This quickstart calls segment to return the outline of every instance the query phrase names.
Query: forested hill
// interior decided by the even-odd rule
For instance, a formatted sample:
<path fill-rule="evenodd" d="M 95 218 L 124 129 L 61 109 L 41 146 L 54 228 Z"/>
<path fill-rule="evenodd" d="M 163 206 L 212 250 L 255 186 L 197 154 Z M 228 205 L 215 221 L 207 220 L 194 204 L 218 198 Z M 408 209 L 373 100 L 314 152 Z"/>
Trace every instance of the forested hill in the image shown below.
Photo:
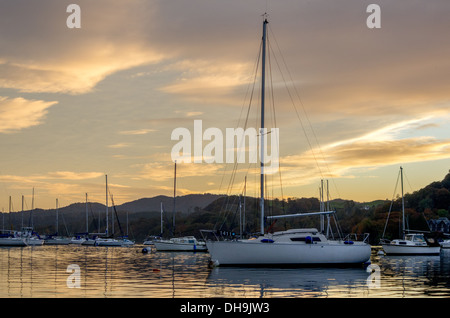
<path fill-rule="evenodd" d="M 239 209 L 239 197 L 209 194 L 196 194 L 177 197 L 175 221 L 175 235 L 191 235 L 200 236 L 200 229 L 218 229 L 239 232 L 239 217 L 245 212 L 245 233 L 258 232 L 260 223 L 259 214 L 259 198 L 246 197 L 245 205 Z M 384 200 L 362 203 L 349 200 L 337 199 L 330 202 L 331 208 L 335 210 L 342 232 L 347 233 L 370 233 L 370 244 L 377 244 L 383 233 L 389 211 L 390 211 L 385 238 L 396 238 L 399 234 L 401 215 L 401 198 L 396 198 L 393 202 Z M 163 221 L 163 235 L 170 235 L 173 231 L 173 198 L 165 196 L 141 199 L 116 206 L 113 212 L 118 212 L 115 218 L 115 230 L 118 235 L 120 221 L 122 230 L 128 229 L 130 237 L 141 243 L 148 235 L 157 235 L 161 233 L 161 217 L 160 206 L 162 201 L 164 206 Z M 450 213 L 450 172 L 443 180 L 434 182 L 419 190 L 405 194 L 405 209 L 409 228 L 416 230 L 428 230 L 427 220 L 448 217 Z M 266 200 L 266 215 L 285 214 L 318 211 L 320 207 L 318 198 L 288 198 L 284 200 Z M 59 231 L 62 235 L 86 231 L 86 203 L 76 203 L 59 209 Z M 55 210 L 42 210 L 36 209 L 33 213 L 34 228 L 41 234 L 55 233 Z M 89 203 L 88 212 L 88 224 L 90 232 L 103 232 L 105 227 L 105 206 L 99 203 Z M 309 217 L 286 221 L 282 220 L 265 226 L 271 231 L 282 230 L 293 227 L 318 227 L 318 217 Z M 12 213 L 3 217 L 5 229 L 20 229 L 22 217 L 22 213 Z M 30 218 L 29 210 L 23 214 L 24 225 L 28 225 Z M 128 220 L 128 228 L 125 221 Z"/>
<path fill-rule="evenodd" d="M 450 173 L 441 181 L 433 182 L 421 189 L 404 195 L 406 220 L 408 228 L 412 230 L 418 230 L 429 231 L 427 221 L 443 217 L 449 217 L 450 211 Z M 357 213 L 365 216 L 353 226 L 352 230 L 359 232 L 366 232 L 371 233 L 371 242 L 378 242 L 383 233 L 389 210 L 391 211 L 387 225 L 386 233 L 385 237 L 390 239 L 398 236 L 401 225 L 400 221 L 401 217 L 402 201 L 400 197 L 392 202 L 387 202 L 378 205 L 370 209 L 365 213 Z"/>

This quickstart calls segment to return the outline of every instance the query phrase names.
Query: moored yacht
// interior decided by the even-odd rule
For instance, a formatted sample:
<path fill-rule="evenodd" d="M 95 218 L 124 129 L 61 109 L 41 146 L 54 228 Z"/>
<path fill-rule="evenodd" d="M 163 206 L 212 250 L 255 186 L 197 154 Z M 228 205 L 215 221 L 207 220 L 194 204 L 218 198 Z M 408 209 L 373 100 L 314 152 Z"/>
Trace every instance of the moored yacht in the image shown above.
<path fill-rule="evenodd" d="M 412 233 L 418 231 L 411 231 L 406 228 L 405 223 L 405 208 L 403 188 L 403 168 L 400 166 L 400 172 L 402 204 L 402 222 L 403 238 L 390 241 L 384 238 L 380 242 L 384 251 L 388 255 L 439 255 L 441 246 L 435 239 L 426 237 L 423 233 Z"/>
<path fill-rule="evenodd" d="M 202 241 L 197 240 L 194 236 L 187 236 L 183 237 L 172 238 L 167 240 L 158 240 L 153 242 L 154 245 L 157 251 L 207 251 L 206 243 Z"/>
<path fill-rule="evenodd" d="M 95 241 L 94 245 L 97 246 L 109 246 L 111 247 L 116 246 L 120 247 L 125 246 L 131 246 L 135 244 L 136 243 L 126 238 L 117 239 L 111 238 L 97 238 Z"/>
<path fill-rule="evenodd" d="M 21 233 L 21 237 L 25 238 L 27 245 L 32 246 L 40 246 L 44 244 L 44 240 L 40 238 L 40 236 L 36 233 L 34 232 L 32 227 L 23 227 Z"/>
<path fill-rule="evenodd" d="M 445 240 L 441 242 L 440 243 L 441 248 L 446 249 L 450 249 L 450 240 Z"/>
<path fill-rule="evenodd" d="M 261 150 L 260 195 L 260 221 L 261 225 L 260 236 L 248 239 L 230 240 L 221 240 L 215 231 L 202 231 L 202 234 L 206 232 L 213 235 L 215 239 L 210 239 L 206 241 L 207 248 L 211 256 L 211 264 L 215 266 L 230 265 L 261 266 L 273 265 L 280 266 L 325 265 L 332 265 L 363 264 L 369 262 L 371 253 L 371 247 L 366 241 L 356 242 L 339 239 L 329 239 L 315 228 L 295 229 L 265 234 L 265 219 L 274 218 L 295 217 L 305 215 L 318 215 L 322 216 L 334 214 L 334 211 L 326 211 L 289 215 L 283 215 L 268 217 L 264 216 L 264 199 L 265 189 L 264 182 L 265 166 L 264 155 L 265 151 Z M 265 145 L 264 126 L 265 80 L 267 29 L 268 22 L 266 13 L 264 16 L 261 49 L 261 108 L 260 145 Z"/>
<path fill-rule="evenodd" d="M 382 244 L 384 252 L 388 255 L 439 255 L 441 246 L 433 240 L 431 241 L 424 236 L 424 234 L 418 233 L 409 233 L 404 235 L 404 239 L 396 239 Z"/>
<path fill-rule="evenodd" d="M 22 237 L 18 236 L 16 236 L 12 233 L 3 233 L 5 234 L 0 234 L 0 246 L 27 246 L 26 239 Z"/>
<path fill-rule="evenodd" d="M 206 242 L 208 250 L 211 255 L 211 264 L 215 266 L 234 265 L 281 265 L 285 266 L 302 265 L 342 265 L 363 264 L 370 261 L 371 249 L 369 244 L 364 241 L 338 240 L 330 240 L 315 228 L 302 228 L 300 229 L 293 229 L 266 234 L 258 237 L 244 240 L 221 241 L 219 240 Z"/>

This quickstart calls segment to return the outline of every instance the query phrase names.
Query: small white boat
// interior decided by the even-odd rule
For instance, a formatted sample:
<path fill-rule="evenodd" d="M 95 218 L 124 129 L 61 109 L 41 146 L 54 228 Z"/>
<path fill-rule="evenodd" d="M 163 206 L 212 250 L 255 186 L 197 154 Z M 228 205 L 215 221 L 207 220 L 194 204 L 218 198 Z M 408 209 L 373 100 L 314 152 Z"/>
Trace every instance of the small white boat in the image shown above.
<path fill-rule="evenodd" d="M 78 245 L 82 245 L 81 244 L 86 241 L 86 238 L 82 237 L 73 237 L 72 239 L 71 237 L 70 244 Z"/>
<path fill-rule="evenodd" d="M 45 245 L 66 245 L 70 244 L 71 240 L 71 238 L 58 235 L 59 225 L 59 220 L 58 218 L 59 214 L 59 210 L 58 199 L 56 199 L 56 227 L 55 225 L 56 232 L 55 234 L 49 235 L 45 238 Z"/>
<path fill-rule="evenodd" d="M 25 239 L 22 235 L 15 231 L 6 231 L 4 229 L 0 235 L 0 246 L 25 246 L 27 245 Z M 11 212 L 11 195 L 9 198 L 9 215 Z"/>
<path fill-rule="evenodd" d="M 159 236 L 151 236 L 153 237 L 148 237 L 143 243 L 143 245 L 154 245 L 154 243 L 161 240 L 161 237 Z"/>
<path fill-rule="evenodd" d="M 70 244 L 71 240 L 71 238 L 67 237 L 53 236 L 49 236 L 51 237 L 46 238 L 44 244 L 47 245 L 66 245 Z"/>
<path fill-rule="evenodd" d="M 95 246 L 107 246 L 111 247 L 116 246 L 120 247 L 125 246 L 131 246 L 135 244 L 135 242 L 125 238 L 121 239 L 107 238 L 97 238 L 95 242 Z"/>
<path fill-rule="evenodd" d="M 9 237 L 0 237 L 0 246 L 27 246 L 26 239 L 21 237 L 7 236 Z"/>
<path fill-rule="evenodd" d="M 450 240 L 445 240 L 442 242 L 440 242 L 440 245 L 442 249 L 450 249 Z"/>
<path fill-rule="evenodd" d="M 37 237 L 28 237 L 30 238 L 25 238 L 26 244 L 29 246 L 42 246 L 44 244 L 44 240 L 41 239 Z"/>
<path fill-rule="evenodd" d="M 81 245 L 86 246 L 95 246 L 96 244 L 97 237 L 93 238 L 87 237 L 81 244 Z"/>
<path fill-rule="evenodd" d="M 184 236 L 186 237 L 172 238 L 168 240 L 164 240 L 154 241 L 154 245 L 157 251 L 207 251 L 206 243 L 202 241 L 198 241 L 194 236 Z"/>
<path fill-rule="evenodd" d="M 404 239 L 396 239 L 389 242 L 382 244 L 384 252 L 388 255 L 439 255 L 441 247 L 439 245 L 433 246 L 429 244 L 423 234 L 415 233 L 408 233 L 410 234 L 405 234 Z"/>
<path fill-rule="evenodd" d="M 44 240 L 40 238 L 40 236 L 36 233 L 34 232 L 32 227 L 23 227 L 21 233 L 20 231 L 20 235 L 23 239 L 24 237 L 27 244 L 27 245 L 32 246 L 40 246 L 44 244 Z"/>
<path fill-rule="evenodd" d="M 403 185 L 403 169 L 404 168 L 400 167 L 401 192 L 402 204 L 402 225 L 403 239 L 395 239 L 391 241 L 382 238 L 381 243 L 382 247 L 384 251 L 387 255 L 439 255 L 441 246 L 433 239 L 427 239 L 424 234 L 420 233 L 410 233 L 414 232 L 407 229 L 405 225 L 405 209 Z M 387 218 L 385 229 L 387 224 L 388 219 Z M 384 238 L 384 232 L 383 235 Z"/>

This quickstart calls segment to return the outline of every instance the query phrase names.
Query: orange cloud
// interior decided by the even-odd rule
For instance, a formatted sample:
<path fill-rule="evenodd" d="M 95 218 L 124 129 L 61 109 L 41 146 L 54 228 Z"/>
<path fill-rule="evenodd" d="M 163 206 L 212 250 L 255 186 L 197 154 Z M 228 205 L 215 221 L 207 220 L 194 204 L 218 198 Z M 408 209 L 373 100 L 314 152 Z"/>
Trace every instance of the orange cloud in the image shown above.
<path fill-rule="evenodd" d="M 48 102 L 39 100 L 29 100 L 22 98 L 9 98 L 0 96 L 0 122 L 2 123 L 0 126 L 0 133 L 12 133 L 30 127 L 38 125 L 42 123 L 50 107 L 58 103 L 55 101 Z"/>

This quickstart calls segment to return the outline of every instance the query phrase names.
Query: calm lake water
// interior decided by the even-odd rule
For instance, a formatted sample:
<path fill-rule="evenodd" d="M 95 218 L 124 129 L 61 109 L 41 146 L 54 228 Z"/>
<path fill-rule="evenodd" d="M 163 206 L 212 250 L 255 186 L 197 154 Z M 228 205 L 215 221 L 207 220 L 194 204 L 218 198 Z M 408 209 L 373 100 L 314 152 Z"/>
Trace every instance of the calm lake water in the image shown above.
<path fill-rule="evenodd" d="M 442 250 L 440 256 L 379 256 L 375 252 L 372 256 L 372 273 L 363 268 L 250 268 L 229 267 L 208 269 L 209 253 L 165 252 L 141 253 L 143 246 L 126 247 L 44 246 L 31 247 L 0 247 L 0 297 L 5 298 L 161 298 L 350 298 L 412 297 L 429 298 L 450 297 L 450 250 Z"/>

